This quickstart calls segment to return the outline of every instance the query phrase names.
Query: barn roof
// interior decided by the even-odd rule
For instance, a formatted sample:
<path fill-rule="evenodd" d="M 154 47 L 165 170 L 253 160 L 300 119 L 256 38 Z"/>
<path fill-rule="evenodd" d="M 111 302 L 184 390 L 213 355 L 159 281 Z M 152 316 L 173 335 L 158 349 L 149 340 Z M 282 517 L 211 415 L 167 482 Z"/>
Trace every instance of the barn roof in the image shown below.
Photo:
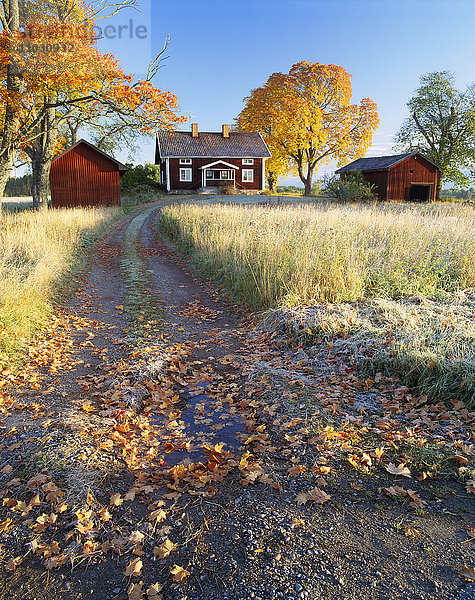
<path fill-rule="evenodd" d="M 105 153 L 96 146 L 83 139 L 82 139 L 77 142 L 61 153 L 52 160 L 53 163 L 55 161 L 66 154 L 75 148 L 80 145 L 86 145 L 92 149 L 103 157 L 117 165 L 119 171 L 123 172 L 127 171 L 127 167 L 122 163 L 114 158 Z"/>
<path fill-rule="evenodd" d="M 195 158 L 205 157 L 216 158 L 248 157 L 253 158 L 267 158 L 271 155 L 264 141 L 259 133 L 229 132 L 229 137 L 223 137 L 222 133 L 212 132 L 199 132 L 198 137 L 192 137 L 191 132 L 171 131 L 158 131 L 157 140 L 159 152 L 162 158 L 180 157 Z"/>
<path fill-rule="evenodd" d="M 402 154 L 386 156 L 362 158 L 356 160 L 341 168 L 336 171 L 337 174 L 342 173 L 356 171 L 373 171 L 388 170 L 392 167 L 400 162 L 405 160 L 410 157 L 415 155 L 419 155 L 431 164 L 438 168 L 440 168 L 418 152 L 411 152 Z"/>

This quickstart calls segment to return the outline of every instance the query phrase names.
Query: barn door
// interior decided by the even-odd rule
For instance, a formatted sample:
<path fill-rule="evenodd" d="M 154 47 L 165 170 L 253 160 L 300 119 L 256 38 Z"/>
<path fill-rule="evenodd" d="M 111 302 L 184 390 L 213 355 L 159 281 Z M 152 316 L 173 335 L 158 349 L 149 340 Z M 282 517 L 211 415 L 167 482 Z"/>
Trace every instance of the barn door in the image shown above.
<path fill-rule="evenodd" d="M 430 200 L 430 196 L 431 186 L 430 184 L 411 184 L 410 193 L 410 201 L 419 202 L 426 202 Z"/>

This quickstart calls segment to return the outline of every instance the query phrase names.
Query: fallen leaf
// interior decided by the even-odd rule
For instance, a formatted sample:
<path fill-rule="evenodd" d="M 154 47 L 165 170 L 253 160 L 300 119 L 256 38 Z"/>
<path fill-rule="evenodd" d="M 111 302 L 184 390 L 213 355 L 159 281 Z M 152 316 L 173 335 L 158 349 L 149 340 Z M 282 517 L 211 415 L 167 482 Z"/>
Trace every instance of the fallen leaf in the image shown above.
<path fill-rule="evenodd" d="M 157 556 L 161 559 L 168 557 L 177 547 L 177 545 L 172 542 L 169 538 L 166 538 L 166 539 L 163 543 L 158 549 L 156 556 Z M 155 550 L 154 553 L 155 555 Z"/>
<path fill-rule="evenodd" d="M 392 463 L 390 463 L 384 467 L 390 473 L 396 476 L 401 475 L 401 476 L 411 478 L 411 473 L 409 469 L 402 463 L 398 466 L 397 467 Z"/>
<path fill-rule="evenodd" d="M 468 566 L 464 564 L 464 565 L 461 570 L 460 574 L 464 577 L 470 581 L 475 581 L 475 568 L 471 567 L 466 567 Z"/>
<path fill-rule="evenodd" d="M 124 572 L 124 576 L 130 577 L 135 576 L 139 576 L 141 573 L 141 569 L 142 571 L 143 564 L 140 558 L 131 561 L 127 566 Z"/>
<path fill-rule="evenodd" d="M 142 582 L 134 584 L 133 582 L 130 586 L 127 591 L 129 600 L 142 600 L 143 596 L 143 584 Z"/>
<path fill-rule="evenodd" d="M 302 492 L 296 496 L 295 500 L 298 505 L 303 505 L 307 503 L 309 499 L 309 497 L 308 493 Z"/>
<path fill-rule="evenodd" d="M 18 566 L 22 563 L 23 557 L 19 556 L 15 558 L 12 558 L 6 563 L 5 568 L 9 571 L 15 571 Z"/>
<path fill-rule="evenodd" d="M 110 499 L 110 505 L 115 506 L 119 506 L 123 503 L 123 499 L 121 497 L 120 493 L 115 493 L 117 494 L 113 494 Z"/>
<path fill-rule="evenodd" d="M 139 531 L 134 531 L 129 537 L 129 542 L 134 544 L 138 544 L 142 542 L 144 540 L 145 536 L 144 534 Z"/>
<path fill-rule="evenodd" d="M 147 589 L 147 596 L 149 600 L 160 600 L 161 598 L 160 592 L 162 588 L 161 584 L 156 583 L 152 585 Z"/>
<path fill-rule="evenodd" d="M 178 565 L 175 564 L 170 570 L 170 574 L 173 580 L 178 582 L 182 582 L 187 579 L 190 575 L 190 572 Z"/>

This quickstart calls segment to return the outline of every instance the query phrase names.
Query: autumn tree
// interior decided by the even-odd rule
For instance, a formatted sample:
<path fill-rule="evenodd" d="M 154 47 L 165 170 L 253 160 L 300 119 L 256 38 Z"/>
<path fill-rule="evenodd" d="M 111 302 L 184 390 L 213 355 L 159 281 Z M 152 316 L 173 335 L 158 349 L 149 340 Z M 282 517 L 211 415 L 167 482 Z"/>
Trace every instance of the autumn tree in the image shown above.
<path fill-rule="evenodd" d="M 475 179 L 475 83 L 468 86 L 465 91 L 456 90 L 453 74 L 446 71 L 424 74 L 420 79 L 420 86 L 408 102 L 409 115 L 396 135 L 396 150 L 407 152 L 419 151 L 441 168 L 441 176 L 438 181 L 437 198 L 439 198 L 443 180 L 449 180 L 459 186 L 467 186 Z"/>
<path fill-rule="evenodd" d="M 292 66 L 288 74 L 276 73 L 270 76 L 265 85 L 252 91 L 249 97 L 245 99 L 245 106 L 236 121 L 241 130 L 257 130 L 261 132 L 273 155 L 270 165 L 277 164 L 279 175 L 286 171 L 298 175 L 305 187 L 305 194 L 310 196 L 314 171 L 322 164 L 327 164 L 333 159 L 340 163 L 363 156 L 371 142 L 373 133 L 379 123 L 376 104 L 368 98 L 363 99 L 359 105 L 351 104 L 351 77 L 342 67 L 303 61 Z"/>
<path fill-rule="evenodd" d="M 152 62 L 145 79 L 136 81 L 124 73 L 115 58 L 98 52 L 93 34 L 94 9 L 80 0 L 44 0 L 32 3 L 32 10 L 24 13 L 24 21 L 20 24 L 25 32 L 35 31 L 34 44 L 21 43 L 17 52 L 11 47 L 6 47 L 5 58 L 13 56 L 14 63 L 21 74 L 19 97 L 16 107 L 19 125 L 14 145 L 15 150 L 21 149 L 31 160 L 33 175 L 32 193 L 34 205 L 39 205 L 46 197 L 51 160 L 61 145 L 61 129 L 77 113 L 106 117 L 113 114 L 122 125 L 135 126 L 137 133 L 149 134 L 159 126 L 170 127 L 183 120 L 176 115 L 177 99 L 172 93 L 163 93 L 154 86 L 152 81 L 158 70 L 161 54 Z M 73 53 L 69 49 L 68 39 L 73 41 Z M 129 5 L 132 0 L 127 0 L 124 4 Z M 100 2 L 102 10 L 106 3 Z"/>

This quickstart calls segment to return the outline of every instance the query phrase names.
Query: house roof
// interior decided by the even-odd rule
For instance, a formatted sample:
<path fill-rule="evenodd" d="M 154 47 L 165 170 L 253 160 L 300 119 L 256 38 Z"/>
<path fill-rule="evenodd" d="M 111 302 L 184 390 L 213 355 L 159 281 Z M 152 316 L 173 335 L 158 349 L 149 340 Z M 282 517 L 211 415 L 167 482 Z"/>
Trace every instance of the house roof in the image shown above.
<path fill-rule="evenodd" d="M 159 153 L 162 158 L 180 157 L 195 158 L 205 157 L 214 158 L 231 158 L 235 157 L 264 158 L 269 158 L 271 155 L 264 141 L 259 133 L 229 132 L 229 137 L 223 137 L 222 132 L 199 132 L 198 137 L 192 137 L 191 132 L 171 131 L 159 131 L 157 135 L 157 141 Z"/>
<path fill-rule="evenodd" d="M 75 148 L 80 145 L 86 145 L 105 158 L 117 165 L 119 171 L 123 172 L 127 171 L 127 167 L 124 164 L 112 157 L 102 151 L 94 145 L 83 139 L 82 139 L 77 142 L 61 153 L 52 160 L 52 163 Z"/>
<path fill-rule="evenodd" d="M 440 168 L 418 152 L 411 152 L 402 154 L 386 156 L 362 158 L 356 160 L 341 168 L 336 171 L 337 174 L 342 173 L 356 171 L 373 171 L 388 170 L 400 162 L 405 160 L 411 156 L 418 155 L 431 164 L 438 168 Z"/>

